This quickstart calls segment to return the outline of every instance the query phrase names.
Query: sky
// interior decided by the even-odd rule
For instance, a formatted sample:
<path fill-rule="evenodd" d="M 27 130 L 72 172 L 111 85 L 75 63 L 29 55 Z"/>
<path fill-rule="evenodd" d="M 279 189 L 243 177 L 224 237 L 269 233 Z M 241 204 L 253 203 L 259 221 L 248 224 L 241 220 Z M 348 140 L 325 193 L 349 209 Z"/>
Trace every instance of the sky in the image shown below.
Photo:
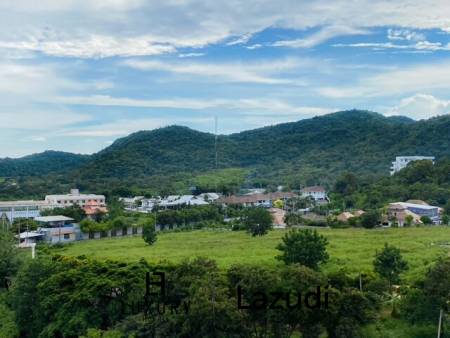
<path fill-rule="evenodd" d="M 0 0 L 0 157 L 18 157 L 50 149 L 82 153 L 93 153 L 111 144 L 114 140 L 139 130 L 148 130 L 175 124 L 188 126 L 201 131 L 214 132 L 214 116 L 218 118 L 219 133 L 226 134 L 279 123 L 299 120 L 336 111 L 356 108 L 374 111 L 387 115 L 404 115 L 417 120 L 450 113 L 450 2 L 446 0 L 398 0 L 394 1 L 360 0 L 229 0 L 225 1 L 191 0 L 101 0 L 91 1 L 69 0 Z"/>

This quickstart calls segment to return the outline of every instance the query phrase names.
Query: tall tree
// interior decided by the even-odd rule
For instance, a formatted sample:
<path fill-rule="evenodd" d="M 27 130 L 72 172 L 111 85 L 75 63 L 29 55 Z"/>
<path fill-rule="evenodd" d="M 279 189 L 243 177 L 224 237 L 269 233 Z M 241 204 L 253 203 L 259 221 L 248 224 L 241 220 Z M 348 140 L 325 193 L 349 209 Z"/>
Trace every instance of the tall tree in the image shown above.
<path fill-rule="evenodd" d="M 386 242 L 382 251 L 376 253 L 375 259 L 373 263 L 375 272 L 376 272 L 382 277 L 387 279 L 390 287 L 395 283 L 399 282 L 399 278 L 400 274 L 408 269 L 408 263 L 404 260 L 402 256 L 399 248 L 393 246 L 389 246 Z"/>

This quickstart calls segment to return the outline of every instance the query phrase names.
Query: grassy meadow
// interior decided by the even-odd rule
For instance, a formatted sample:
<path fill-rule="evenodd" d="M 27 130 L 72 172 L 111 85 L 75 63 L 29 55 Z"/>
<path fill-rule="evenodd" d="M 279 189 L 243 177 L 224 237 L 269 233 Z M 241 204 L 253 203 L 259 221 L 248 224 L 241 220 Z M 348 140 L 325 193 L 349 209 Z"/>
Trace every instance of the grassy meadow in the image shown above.
<path fill-rule="evenodd" d="M 55 251 L 63 255 L 74 256 L 85 255 L 92 258 L 131 261 L 135 261 L 144 258 L 151 262 L 167 261 L 176 263 L 188 258 L 194 258 L 198 256 L 208 257 L 217 261 L 218 265 L 225 268 L 235 263 L 275 265 L 280 263 L 274 257 L 279 253 L 275 248 L 286 230 L 275 230 L 262 237 L 253 237 L 244 232 L 200 230 L 188 232 L 167 232 L 159 233 L 157 242 L 153 246 L 149 246 L 139 237 L 110 238 L 78 242 Z M 343 269 L 352 274 L 371 271 L 373 258 L 376 251 L 382 248 L 385 242 L 399 247 L 410 266 L 409 271 L 405 273 L 404 277 L 411 280 L 420 277 L 428 267 L 440 256 L 448 255 L 450 247 L 450 227 L 418 227 L 420 228 L 364 229 L 319 229 L 329 240 L 328 250 L 331 260 L 322 268 L 326 271 L 331 271 Z"/>

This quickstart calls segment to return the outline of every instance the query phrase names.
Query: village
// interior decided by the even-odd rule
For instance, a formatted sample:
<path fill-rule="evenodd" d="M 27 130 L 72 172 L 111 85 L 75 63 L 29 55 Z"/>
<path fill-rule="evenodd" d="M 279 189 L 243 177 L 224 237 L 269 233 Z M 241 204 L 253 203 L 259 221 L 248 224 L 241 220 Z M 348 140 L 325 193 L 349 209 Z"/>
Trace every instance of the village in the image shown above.
<path fill-rule="evenodd" d="M 224 224 L 240 218 L 227 216 L 226 209 L 264 208 L 271 213 L 273 228 L 283 228 L 295 226 L 305 226 L 335 227 L 358 226 L 357 221 L 365 217 L 366 211 L 355 209 L 342 210 L 330 208 L 330 198 L 325 186 L 308 186 L 295 191 L 285 191 L 281 185 L 276 191 L 270 192 L 260 188 L 242 189 L 239 194 L 225 195 L 214 192 L 186 195 L 171 195 L 164 197 L 157 196 L 149 198 L 144 196 L 122 197 L 117 199 L 126 214 L 155 214 L 155 231 L 180 227 L 187 224 L 171 224 L 169 228 L 158 222 L 158 213 L 169 210 L 180 210 L 205 206 L 215 206 L 225 211 L 220 221 Z M 109 213 L 105 195 L 81 193 L 78 189 L 73 189 L 67 194 L 47 195 L 44 200 L 12 201 L 0 201 L 0 224 L 6 229 L 21 220 L 16 236 L 20 247 L 29 247 L 41 242 L 52 244 L 110 237 L 138 235 L 142 234 L 142 226 L 134 224 L 122 224 L 119 229 L 114 228 L 106 229 L 84 228 L 73 218 L 54 213 L 56 211 L 75 207 L 81 209 L 86 220 L 95 220 Z M 404 227 L 424 225 L 438 225 L 442 223 L 443 209 L 437 206 L 429 205 L 421 200 L 409 200 L 405 201 L 394 201 L 385 206 L 373 227 Z M 431 161 L 434 158 L 416 157 L 397 157 L 391 168 L 391 176 L 407 166 L 411 161 L 426 159 Z M 38 224 L 37 228 L 32 230 L 27 225 L 26 220 L 31 220 Z"/>

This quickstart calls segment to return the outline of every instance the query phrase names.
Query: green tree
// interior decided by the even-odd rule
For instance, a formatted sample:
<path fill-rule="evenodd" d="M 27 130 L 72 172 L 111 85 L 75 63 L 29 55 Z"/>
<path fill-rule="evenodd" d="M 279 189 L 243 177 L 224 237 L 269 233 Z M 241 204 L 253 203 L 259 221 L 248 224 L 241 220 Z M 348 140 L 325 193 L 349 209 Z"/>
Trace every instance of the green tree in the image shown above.
<path fill-rule="evenodd" d="M 376 210 L 370 210 L 361 215 L 360 217 L 360 221 L 361 225 L 365 228 L 373 228 L 377 226 L 379 224 L 380 220 L 380 213 Z"/>
<path fill-rule="evenodd" d="M 248 232 L 252 234 L 252 236 L 261 236 L 267 234 L 268 230 L 270 230 L 272 226 L 272 217 L 269 211 L 263 208 L 250 208 L 246 213 L 244 223 Z"/>
<path fill-rule="evenodd" d="M 412 215 L 407 215 L 405 218 L 405 226 L 409 227 L 412 226 L 413 222 L 414 219 Z"/>
<path fill-rule="evenodd" d="M 142 228 L 142 236 L 144 240 L 148 245 L 152 245 L 156 242 L 157 238 L 156 228 L 155 227 L 155 223 L 153 219 L 145 219 L 145 220 L 138 223 Z"/>
<path fill-rule="evenodd" d="M 376 253 L 374 262 L 373 263 L 375 272 L 376 272 L 382 277 L 388 280 L 390 288 L 394 282 L 395 283 L 399 282 L 399 278 L 400 274 L 408 269 L 408 264 L 403 258 L 400 251 L 397 247 L 390 246 L 386 242 L 382 251 Z"/>
<path fill-rule="evenodd" d="M 3 337 L 14 338 L 19 336 L 19 332 L 15 322 L 15 317 L 14 312 L 5 305 L 0 297 L 0 337 Z"/>
<path fill-rule="evenodd" d="M 432 224 L 433 223 L 430 217 L 426 216 L 421 216 L 420 220 L 421 220 L 423 224 L 428 225 Z"/>
<path fill-rule="evenodd" d="M 5 286 L 5 282 L 7 278 L 12 276 L 16 272 L 19 263 L 18 259 L 17 250 L 15 247 L 14 238 L 11 233 L 6 231 L 0 230 L 0 289 Z"/>
<path fill-rule="evenodd" d="M 442 224 L 445 225 L 449 225 L 450 221 L 450 216 L 446 214 L 445 213 L 442 217 Z"/>
<path fill-rule="evenodd" d="M 326 249 L 328 242 L 327 238 L 320 234 L 315 230 L 306 229 L 302 230 L 296 229 L 291 230 L 283 236 L 282 241 L 276 248 L 282 252 L 282 254 L 276 258 L 288 264 L 298 263 L 313 269 L 318 269 L 318 266 L 328 260 L 329 256 Z"/>

